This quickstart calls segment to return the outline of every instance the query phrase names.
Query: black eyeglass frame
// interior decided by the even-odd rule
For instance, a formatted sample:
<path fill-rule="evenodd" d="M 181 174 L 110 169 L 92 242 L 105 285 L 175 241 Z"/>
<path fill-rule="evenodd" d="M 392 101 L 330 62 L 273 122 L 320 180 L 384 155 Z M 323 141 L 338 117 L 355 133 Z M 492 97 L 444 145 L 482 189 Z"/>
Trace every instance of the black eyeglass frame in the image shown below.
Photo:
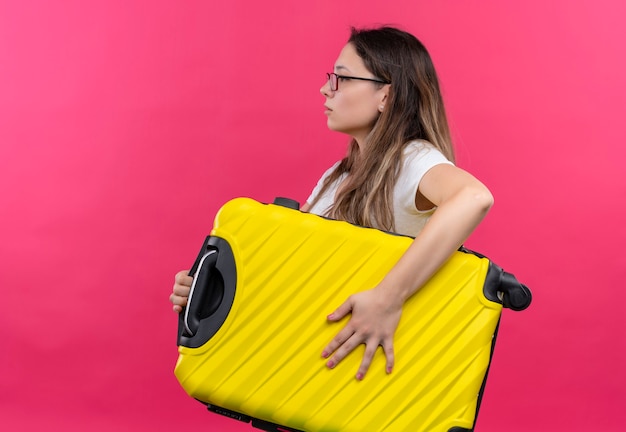
<path fill-rule="evenodd" d="M 330 87 L 331 91 L 337 91 L 339 86 L 339 79 L 351 79 L 374 82 L 382 84 L 391 84 L 391 82 L 384 80 L 373 78 L 368 78 L 351 76 L 341 75 L 334 73 L 326 73 L 327 77 Z M 333 75 L 335 78 L 334 82 L 335 84 L 333 87 L 333 81 L 331 78 Z"/>

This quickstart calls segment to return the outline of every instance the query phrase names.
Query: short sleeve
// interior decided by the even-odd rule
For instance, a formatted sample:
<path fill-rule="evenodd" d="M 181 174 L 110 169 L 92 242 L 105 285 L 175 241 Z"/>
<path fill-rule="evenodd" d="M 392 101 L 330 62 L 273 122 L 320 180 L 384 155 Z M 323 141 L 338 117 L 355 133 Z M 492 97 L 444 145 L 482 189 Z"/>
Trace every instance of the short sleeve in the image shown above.
<path fill-rule="evenodd" d="M 433 167 L 440 164 L 447 164 L 454 165 L 442 153 L 429 143 L 422 141 L 417 141 L 412 143 L 405 149 L 403 165 L 396 186 L 396 197 L 400 206 L 409 211 L 418 211 L 415 207 L 415 199 L 419 185 L 424 175 Z"/>

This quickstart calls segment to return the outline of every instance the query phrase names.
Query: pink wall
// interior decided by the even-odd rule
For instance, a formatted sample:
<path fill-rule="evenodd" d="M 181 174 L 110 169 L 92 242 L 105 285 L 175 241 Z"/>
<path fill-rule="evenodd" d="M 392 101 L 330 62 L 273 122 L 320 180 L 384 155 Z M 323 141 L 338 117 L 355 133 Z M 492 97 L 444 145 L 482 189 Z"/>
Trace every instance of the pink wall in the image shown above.
<path fill-rule="evenodd" d="M 304 200 L 321 172 L 344 152 L 345 137 L 328 132 L 318 91 L 352 25 L 392 23 L 414 32 L 429 48 L 441 75 L 461 165 L 485 181 L 496 195 L 496 207 L 468 243 L 513 272 L 535 291 L 533 308 L 519 315 L 506 310 L 478 426 L 478 431 L 622 431 L 626 395 L 625 197 L 626 32 L 623 25 L 626 7 L 622 1 L 381 1 L 164 1 L 0 1 L 0 8 L 0 280 L 4 308 L 0 316 L 0 419 L 3 430 L 121 431 L 190 430 L 247 431 L 250 427 L 209 414 L 183 392 L 174 377 L 176 319 L 167 300 L 175 271 L 189 266 L 221 203 L 243 194 L 266 202 L 278 194 Z"/>

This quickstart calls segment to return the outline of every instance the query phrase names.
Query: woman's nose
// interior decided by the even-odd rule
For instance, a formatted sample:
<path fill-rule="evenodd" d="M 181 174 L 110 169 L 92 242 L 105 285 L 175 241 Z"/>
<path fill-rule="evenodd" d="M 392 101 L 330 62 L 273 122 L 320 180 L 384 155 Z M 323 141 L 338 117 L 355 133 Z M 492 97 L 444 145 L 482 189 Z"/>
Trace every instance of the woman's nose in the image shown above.
<path fill-rule="evenodd" d="M 330 90 L 330 86 L 329 81 L 326 81 L 322 87 L 320 89 L 320 93 L 326 97 L 332 97 L 330 96 L 334 93 Z"/>

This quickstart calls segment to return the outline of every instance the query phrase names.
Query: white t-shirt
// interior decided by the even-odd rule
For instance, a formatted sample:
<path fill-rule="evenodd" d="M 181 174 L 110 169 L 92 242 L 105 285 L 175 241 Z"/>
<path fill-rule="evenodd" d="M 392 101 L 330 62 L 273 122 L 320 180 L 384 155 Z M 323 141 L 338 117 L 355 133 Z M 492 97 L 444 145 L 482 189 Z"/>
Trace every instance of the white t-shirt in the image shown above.
<path fill-rule="evenodd" d="M 444 164 L 453 164 L 442 153 L 426 141 L 418 140 L 410 143 L 404 148 L 404 161 L 394 189 L 393 198 L 395 230 L 397 233 L 415 237 L 422 229 L 436 208 L 425 211 L 418 210 L 415 205 L 415 200 L 419 184 L 425 173 L 435 165 Z M 309 211 L 314 214 L 325 215 L 333 203 L 338 187 L 347 174 L 344 174 L 332 184 Z M 306 202 L 311 203 L 319 193 L 327 176 L 340 164 L 339 160 L 323 174 Z"/>

